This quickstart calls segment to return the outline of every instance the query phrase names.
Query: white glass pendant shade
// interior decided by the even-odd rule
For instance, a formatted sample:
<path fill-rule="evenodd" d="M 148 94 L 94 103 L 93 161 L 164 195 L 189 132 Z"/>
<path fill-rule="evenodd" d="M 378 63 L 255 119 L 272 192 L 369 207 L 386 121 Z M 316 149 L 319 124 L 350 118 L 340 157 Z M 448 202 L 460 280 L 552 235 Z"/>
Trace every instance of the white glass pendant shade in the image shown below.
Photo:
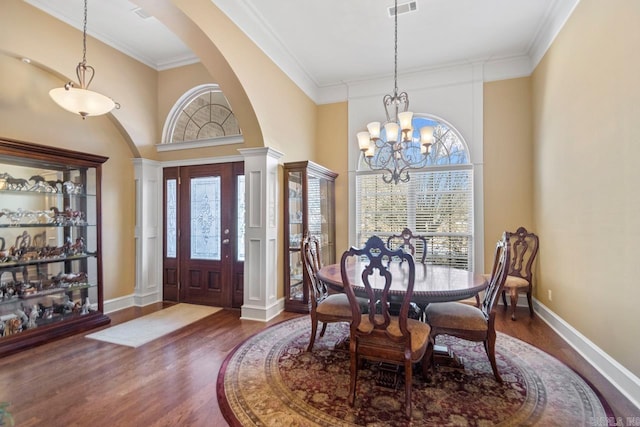
<path fill-rule="evenodd" d="M 379 139 L 380 135 L 380 122 L 371 122 L 367 124 L 367 128 L 369 132 L 371 139 Z"/>
<path fill-rule="evenodd" d="M 408 111 L 404 112 L 398 113 L 398 119 L 400 123 L 400 126 L 401 130 L 408 130 L 412 128 L 412 121 L 413 113 Z"/>
<path fill-rule="evenodd" d="M 106 96 L 90 90 L 71 87 L 61 87 L 52 89 L 49 93 L 50 97 L 61 107 L 66 110 L 79 115 L 83 117 L 100 115 L 105 114 L 112 110 L 116 105 L 114 101 Z"/>
<path fill-rule="evenodd" d="M 364 153 L 365 157 L 373 157 L 375 153 L 375 143 L 372 141 L 371 141 L 368 148 Z"/>
<path fill-rule="evenodd" d="M 384 125 L 384 126 L 386 134 L 386 140 L 395 142 L 398 141 L 399 127 L 398 123 L 393 122 L 389 122 Z"/>
<path fill-rule="evenodd" d="M 421 128 L 420 129 L 420 135 L 421 143 L 428 146 L 432 144 L 434 139 L 433 135 L 434 129 L 432 126 L 425 126 Z"/>
<path fill-rule="evenodd" d="M 359 149 L 363 151 L 368 150 L 370 146 L 370 136 L 369 132 L 366 132 L 362 131 L 364 132 L 359 132 L 358 131 L 357 136 L 359 147 Z"/>

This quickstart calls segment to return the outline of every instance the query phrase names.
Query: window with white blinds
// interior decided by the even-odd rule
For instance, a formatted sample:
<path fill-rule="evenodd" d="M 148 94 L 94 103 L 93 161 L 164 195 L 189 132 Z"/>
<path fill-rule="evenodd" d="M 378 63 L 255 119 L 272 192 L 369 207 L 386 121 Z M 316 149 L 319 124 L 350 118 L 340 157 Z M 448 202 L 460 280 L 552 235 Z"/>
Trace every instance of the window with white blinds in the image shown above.
<path fill-rule="evenodd" d="M 408 183 L 390 184 L 384 182 L 380 174 L 362 169 L 356 173 L 356 244 L 362 247 L 370 236 L 378 234 L 385 242 L 389 235 L 399 235 L 404 228 L 409 228 L 414 233 L 427 237 L 427 248 L 417 245 L 415 257 L 420 259 L 423 250 L 427 251 L 426 259 L 428 263 L 443 265 L 469 270 L 473 270 L 473 167 L 469 162 L 467 146 L 457 132 L 446 123 L 430 117 L 429 121 L 436 122 L 440 134 L 446 136 L 435 153 L 430 167 L 417 171 L 410 172 L 410 179 Z"/>

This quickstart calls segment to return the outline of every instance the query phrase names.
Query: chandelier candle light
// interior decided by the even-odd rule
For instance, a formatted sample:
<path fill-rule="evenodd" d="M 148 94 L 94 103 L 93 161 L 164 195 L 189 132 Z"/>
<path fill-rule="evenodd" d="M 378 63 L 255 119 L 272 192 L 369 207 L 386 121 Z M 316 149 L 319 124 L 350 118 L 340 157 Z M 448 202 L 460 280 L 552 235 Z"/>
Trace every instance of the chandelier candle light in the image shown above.
<path fill-rule="evenodd" d="M 119 109 L 120 105 L 115 102 L 111 98 L 93 91 L 87 89 L 93 79 L 95 74 L 95 69 L 86 62 L 86 40 L 87 18 L 87 0 L 84 0 L 84 17 L 83 40 L 83 58 L 76 68 L 76 74 L 78 78 L 79 87 L 75 87 L 75 83 L 70 81 L 61 88 L 54 88 L 49 93 L 50 97 L 61 107 L 66 110 L 79 115 L 84 119 L 88 116 L 93 116 L 105 114 L 114 108 Z"/>
<path fill-rule="evenodd" d="M 358 132 L 357 136 L 359 147 L 363 154 L 366 164 L 373 170 L 381 170 L 385 172 L 382 177 L 384 182 L 397 184 L 401 182 L 408 182 L 410 178 L 408 170 L 424 168 L 427 164 L 429 152 L 434 139 L 433 134 L 434 128 L 430 126 L 423 126 L 417 132 L 412 126 L 413 113 L 408 111 L 409 100 L 406 92 L 398 93 L 397 76 L 397 66 L 398 46 L 397 39 L 398 17 L 397 0 L 396 0 L 394 11 L 395 22 L 394 67 L 394 88 L 393 95 L 384 95 L 383 102 L 387 120 L 383 125 L 384 135 L 381 134 L 381 122 L 370 122 L 367 126 L 368 131 Z M 393 115 L 389 114 L 391 109 Z"/>

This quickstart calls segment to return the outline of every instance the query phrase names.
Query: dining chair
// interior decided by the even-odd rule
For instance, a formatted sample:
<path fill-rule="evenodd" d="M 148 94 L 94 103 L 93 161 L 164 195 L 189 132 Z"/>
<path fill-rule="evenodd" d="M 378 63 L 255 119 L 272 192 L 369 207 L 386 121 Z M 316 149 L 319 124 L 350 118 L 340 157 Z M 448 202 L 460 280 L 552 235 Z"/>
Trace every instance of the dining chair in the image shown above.
<path fill-rule="evenodd" d="M 415 234 L 409 228 L 405 228 L 400 234 L 395 234 L 388 237 L 387 242 L 387 246 L 392 249 L 401 248 L 415 257 L 416 256 L 416 252 L 421 253 L 420 260 L 421 263 L 425 263 L 427 254 L 427 241 L 426 236 Z"/>
<path fill-rule="evenodd" d="M 411 417 L 412 368 L 414 363 L 430 360 L 433 349 L 429 325 L 418 320 L 410 319 L 408 315 L 415 281 L 415 263 L 412 255 L 400 249 L 390 250 L 378 236 L 371 236 L 363 248 L 352 247 L 341 256 L 341 275 L 345 291 L 350 303 L 352 317 L 350 325 L 350 375 L 349 404 L 353 406 L 355 401 L 358 372 L 363 360 L 404 366 L 405 402 L 405 412 L 407 417 Z M 392 292 L 391 285 L 393 277 L 389 267 L 392 262 L 397 262 L 401 270 L 395 273 L 403 280 L 404 295 L 399 314 L 395 316 L 389 312 L 389 303 Z M 366 299 L 368 304 L 368 313 L 361 313 L 359 301 L 356 292 L 347 272 L 347 265 L 350 259 L 358 259 L 365 264 L 361 277 L 362 287 L 358 293 Z M 429 363 L 423 363 L 423 374 L 426 378 L 429 368 Z"/>
<path fill-rule="evenodd" d="M 312 351 L 317 332 L 318 323 L 322 321 L 322 328 L 320 333 L 320 337 L 324 336 L 328 323 L 341 322 L 350 322 L 352 317 L 351 307 L 348 299 L 346 293 L 330 294 L 327 285 L 317 277 L 317 273 L 322 266 L 320 247 L 320 243 L 316 236 L 306 233 L 301 243 L 303 272 L 307 277 L 308 291 L 311 305 L 310 310 L 311 325 L 312 327 L 309 345 L 308 344 L 307 351 Z"/>
<path fill-rule="evenodd" d="M 524 227 L 519 227 L 511 236 L 510 242 L 511 246 L 511 258 L 509 266 L 508 273 L 502 293 L 502 297 L 505 308 L 508 308 L 506 294 L 508 293 L 510 297 L 511 307 L 511 316 L 512 320 L 516 320 L 515 312 L 519 293 L 526 292 L 530 315 L 532 318 L 534 315 L 532 300 L 532 282 L 533 274 L 532 267 L 538 252 L 539 246 L 539 239 L 537 235 L 529 231 Z"/>
<path fill-rule="evenodd" d="M 415 234 L 408 228 L 404 228 L 401 233 L 392 235 L 387 238 L 387 246 L 391 249 L 402 249 L 414 256 L 415 262 L 416 252 L 421 253 L 420 262 L 424 264 L 426 262 L 427 250 L 427 240 L 424 236 Z M 418 320 L 422 320 L 426 305 L 419 305 L 412 302 L 409 312 L 409 317 Z M 390 306 L 392 315 L 398 315 L 402 299 L 396 296 L 391 296 Z"/>
<path fill-rule="evenodd" d="M 425 312 L 427 321 L 431 327 L 430 335 L 434 343 L 438 335 L 445 334 L 471 341 L 483 342 L 487 354 L 496 380 L 501 384 L 502 380 L 496 366 L 495 351 L 496 332 L 495 327 L 495 304 L 503 288 L 507 275 L 510 259 L 510 232 L 504 232 L 501 240 L 497 241 L 493 266 L 488 286 L 485 290 L 482 302 L 479 308 L 475 306 L 457 302 L 430 303 Z"/>

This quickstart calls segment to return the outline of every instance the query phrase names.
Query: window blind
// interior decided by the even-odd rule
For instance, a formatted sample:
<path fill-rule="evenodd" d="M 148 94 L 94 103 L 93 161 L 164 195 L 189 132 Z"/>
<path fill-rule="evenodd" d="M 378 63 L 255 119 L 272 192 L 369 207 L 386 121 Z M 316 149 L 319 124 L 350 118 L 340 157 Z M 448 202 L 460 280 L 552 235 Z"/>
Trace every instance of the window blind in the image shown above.
<path fill-rule="evenodd" d="M 441 168 L 412 172 L 409 183 L 390 184 L 384 183 L 379 174 L 356 174 L 356 216 L 357 244 L 362 246 L 370 236 L 377 235 L 386 240 L 388 236 L 399 233 L 406 227 L 410 228 L 414 234 L 421 234 L 427 238 L 427 262 L 469 270 L 473 269 L 473 171 L 471 165 L 467 168 Z M 423 249 L 418 244 L 416 258 L 420 256 Z"/>

